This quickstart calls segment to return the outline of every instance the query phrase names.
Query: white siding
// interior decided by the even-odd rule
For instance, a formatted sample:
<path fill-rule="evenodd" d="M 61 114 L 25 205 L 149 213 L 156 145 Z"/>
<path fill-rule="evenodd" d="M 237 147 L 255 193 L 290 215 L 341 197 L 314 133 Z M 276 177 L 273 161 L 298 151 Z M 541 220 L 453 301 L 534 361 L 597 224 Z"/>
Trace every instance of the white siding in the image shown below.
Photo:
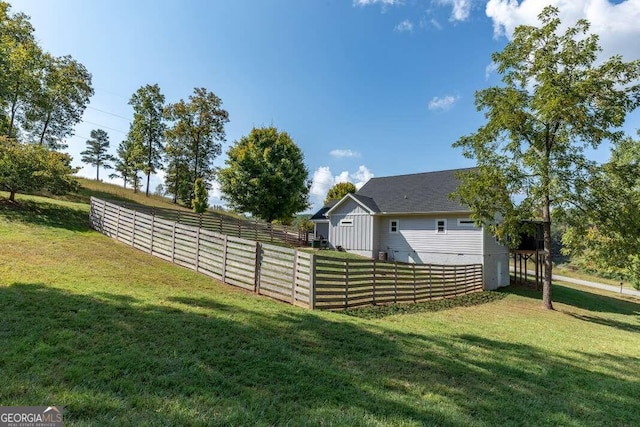
<path fill-rule="evenodd" d="M 331 213 L 330 217 L 329 232 L 329 244 L 334 248 L 341 247 L 347 251 L 370 257 L 373 257 L 373 235 L 372 231 L 373 223 L 373 216 L 370 214 L 361 206 L 353 200 L 347 200 L 341 205 L 336 207 L 335 211 Z M 348 226 L 339 224 L 344 219 L 352 221 L 352 225 Z"/>
<path fill-rule="evenodd" d="M 509 285 L 509 252 L 507 247 L 499 243 L 488 229 L 484 227 L 483 232 L 484 259 L 483 263 L 484 267 L 483 272 L 484 286 L 486 290 L 492 290 Z"/>
<path fill-rule="evenodd" d="M 400 261 L 422 263 L 457 264 L 482 263 L 483 237 L 482 229 L 477 227 L 459 226 L 456 220 L 462 216 L 433 216 L 387 216 L 378 218 L 377 227 L 377 251 L 388 251 L 390 258 Z M 437 219 L 447 219 L 446 233 L 436 233 L 436 223 Z M 389 226 L 389 220 L 399 220 L 398 233 L 390 233 Z"/>

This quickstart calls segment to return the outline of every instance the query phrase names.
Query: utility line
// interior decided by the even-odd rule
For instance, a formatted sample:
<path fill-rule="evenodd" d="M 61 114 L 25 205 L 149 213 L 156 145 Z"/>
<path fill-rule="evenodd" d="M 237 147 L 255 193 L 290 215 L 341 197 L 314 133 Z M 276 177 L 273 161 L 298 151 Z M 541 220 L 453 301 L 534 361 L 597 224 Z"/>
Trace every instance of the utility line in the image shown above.
<path fill-rule="evenodd" d="M 82 120 L 82 122 L 93 125 L 108 129 L 114 131 L 119 132 L 123 134 L 127 134 L 128 132 L 118 129 L 104 125 L 89 121 L 85 120 Z"/>
<path fill-rule="evenodd" d="M 113 113 L 94 107 L 90 106 L 87 106 L 87 108 L 110 115 L 115 117 L 120 118 L 127 121 L 127 122 L 131 123 L 130 119 L 126 117 Z"/>

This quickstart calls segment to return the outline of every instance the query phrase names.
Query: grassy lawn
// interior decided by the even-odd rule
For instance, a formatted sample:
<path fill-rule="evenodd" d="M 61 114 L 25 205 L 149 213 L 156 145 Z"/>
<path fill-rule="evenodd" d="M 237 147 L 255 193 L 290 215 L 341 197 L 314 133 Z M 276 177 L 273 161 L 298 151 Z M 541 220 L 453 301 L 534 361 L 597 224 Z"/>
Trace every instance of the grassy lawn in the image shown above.
<path fill-rule="evenodd" d="M 623 283 L 623 288 L 630 289 L 635 289 L 630 282 L 621 280 L 610 279 L 587 273 L 585 273 L 570 267 L 563 264 L 558 265 L 554 265 L 553 270 L 554 274 L 560 275 L 577 279 L 585 280 L 619 287 L 621 282 Z"/>
<path fill-rule="evenodd" d="M 88 229 L 86 203 L 19 197 L 19 208 L 0 201 L 0 373 L 0 402 L 4 405 L 64 405 L 67 425 L 297 425 L 490 426 L 501 425 L 640 426 L 640 370 L 640 302 L 563 285 L 554 287 L 555 312 L 542 310 L 538 292 L 525 288 L 512 288 L 466 304 L 410 310 L 379 309 L 347 314 L 304 310 L 238 290 L 147 255 Z"/>

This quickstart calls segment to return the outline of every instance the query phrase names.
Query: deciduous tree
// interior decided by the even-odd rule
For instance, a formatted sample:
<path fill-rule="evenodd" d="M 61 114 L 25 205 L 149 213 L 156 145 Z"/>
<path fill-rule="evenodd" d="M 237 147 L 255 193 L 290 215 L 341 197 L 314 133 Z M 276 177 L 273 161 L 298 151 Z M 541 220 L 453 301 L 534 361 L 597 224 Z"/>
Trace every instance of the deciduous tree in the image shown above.
<path fill-rule="evenodd" d="M 629 278 L 636 288 L 640 287 L 640 140 L 626 138 L 617 142 L 614 146 L 610 160 L 606 163 L 592 168 L 592 173 L 588 176 L 575 206 L 564 219 L 569 226 L 562 236 L 563 251 L 573 257 L 579 257 L 589 269 L 605 275 Z"/>
<path fill-rule="evenodd" d="M 193 196 L 193 186 L 197 178 L 201 178 L 207 183 L 213 179 L 214 171 L 213 162 L 221 153 L 221 143 L 225 141 L 226 135 L 224 126 L 229 120 L 227 111 L 223 109 L 221 99 L 204 88 L 195 88 L 193 93 L 187 101 L 182 100 L 167 107 L 165 111 L 165 117 L 172 122 L 166 133 L 167 140 L 171 141 L 175 151 L 181 154 L 179 163 L 174 163 L 174 172 L 179 173 L 184 167 L 184 162 L 187 162 L 188 176 L 184 177 L 180 176 L 180 180 L 185 179 L 188 185 L 172 184 L 174 189 L 178 191 L 186 205 L 190 207 Z M 181 194 L 183 190 L 189 194 Z"/>
<path fill-rule="evenodd" d="M 9 193 L 9 200 L 14 201 L 16 193 L 21 192 L 25 193 L 34 191 L 45 190 L 55 194 L 62 194 L 77 189 L 78 184 L 72 175 L 77 172 L 77 168 L 71 167 L 71 158 L 68 154 L 51 151 L 42 146 L 33 144 L 20 144 L 14 140 L 10 140 L 5 137 L 0 137 L 0 188 Z"/>
<path fill-rule="evenodd" d="M 139 174 L 143 167 L 144 159 L 144 148 L 130 139 L 126 139 L 119 144 L 117 151 L 117 157 L 114 162 L 114 168 L 116 172 L 110 175 L 111 178 L 119 178 L 123 179 L 125 189 L 128 182 L 131 182 L 135 193 L 140 189 L 140 178 Z"/>
<path fill-rule="evenodd" d="M 548 255 L 551 250 L 551 208 L 561 210 L 575 198 L 577 182 L 583 182 L 591 164 L 583 151 L 587 148 L 597 148 L 603 140 L 618 141 L 623 133 L 616 129 L 623 124 L 626 114 L 637 106 L 640 99 L 640 90 L 637 81 L 640 71 L 640 61 L 626 63 L 617 55 L 601 63 L 596 56 L 600 51 L 597 35 L 589 34 L 589 23 L 582 19 L 561 34 L 557 8 L 547 6 L 539 16 L 540 26 L 519 26 L 503 51 L 493 55 L 492 59 L 502 77 L 503 86 L 487 88 L 476 93 L 476 106 L 485 112 L 487 122 L 474 133 L 462 138 L 453 145 L 462 148 L 465 156 L 476 160 L 479 168 L 462 175 L 462 184 L 456 195 L 472 209 L 474 218 L 489 222 L 501 215 L 502 219 L 498 229 L 515 229 L 519 219 L 530 219 L 533 213 L 538 213 L 543 223 L 544 249 Z M 551 256 L 546 256 L 543 283 L 543 306 L 553 309 L 551 281 L 552 271 Z"/>
<path fill-rule="evenodd" d="M 134 143 L 144 147 L 145 158 L 143 171 L 147 178 L 145 195 L 149 196 L 150 175 L 156 172 L 162 165 L 162 160 L 164 149 L 164 142 L 166 125 L 164 121 L 163 114 L 165 98 L 162 94 L 158 84 L 142 86 L 133 94 L 129 102 L 132 106 L 134 110 L 134 118 L 128 136 Z"/>
<path fill-rule="evenodd" d="M 194 189 L 194 197 L 192 205 L 193 211 L 196 213 L 203 213 L 207 211 L 208 205 L 208 190 L 204 181 L 201 177 L 195 180 Z"/>
<path fill-rule="evenodd" d="M 280 132 L 274 127 L 254 128 L 248 136 L 243 137 L 229 149 L 225 167 L 219 171 L 218 176 L 224 199 L 228 201 L 231 207 L 241 212 L 249 212 L 268 222 L 275 220 L 290 221 L 293 215 L 307 208 L 310 184 L 302 152 L 286 132 Z"/>
<path fill-rule="evenodd" d="M 56 58 L 46 53 L 43 57 L 43 74 L 40 80 L 40 86 L 31 101 L 26 116 L 25 129 L 33 135 L 32 139 L 53 149 L 63 149 L 67 147 L 64 139 L 72 135 L 74 127 L 81 119 L 84 111 L 94 91 L 92 87 L 92 77 L 85 67 L 70 56 Z"/>
<path fill-rule="evenodd" d="M 335 200 L 340 200 L 346 195 L 351 193 L 355 193 L 357 190 L 354 184 L 350 182 L 342 182 L 336 184 L 330 188 L 327 194 L 326 198 L 324 202 L 325 205 Z"/>

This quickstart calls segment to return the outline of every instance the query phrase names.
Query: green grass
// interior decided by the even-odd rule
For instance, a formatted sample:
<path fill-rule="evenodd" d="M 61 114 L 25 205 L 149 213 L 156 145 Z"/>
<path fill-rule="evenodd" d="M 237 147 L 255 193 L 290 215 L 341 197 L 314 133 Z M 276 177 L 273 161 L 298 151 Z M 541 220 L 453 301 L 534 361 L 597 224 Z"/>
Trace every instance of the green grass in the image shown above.
<path fill-rule="evenodd" d="M 19 207 L 0 202 L 0 402 L 4 405 L 64 405 L 67 425 L 221 425 L 488 426 L 503 425 L 640 426 L 640 370 L 640 304 L 637 299 L 621 298 L 568 286 L 554 286 L 555 312 L 542 310 L 539 292 L 526 288 L 513 288 L 492 294 L 490 300 L 430 309 L 379 313 L 357 317 L 340 313 L 308 311 L 244 292 L 151 257 L 88 229 L 87 204 L 18 197 Z"/>
<path fill-rule="evenodd" d="M 553 273 L 559 275 L 599 283 L 606 284 L 619 287 L 622 281 L 623 288 L 630 289 L 635 289 L 629 281 L 623 280 L 618 280 L 607 278 L 600 276 L 583 272 L 570 265 L 559 264 L 561 265 L 554 265 L 553 269 Z"/>

